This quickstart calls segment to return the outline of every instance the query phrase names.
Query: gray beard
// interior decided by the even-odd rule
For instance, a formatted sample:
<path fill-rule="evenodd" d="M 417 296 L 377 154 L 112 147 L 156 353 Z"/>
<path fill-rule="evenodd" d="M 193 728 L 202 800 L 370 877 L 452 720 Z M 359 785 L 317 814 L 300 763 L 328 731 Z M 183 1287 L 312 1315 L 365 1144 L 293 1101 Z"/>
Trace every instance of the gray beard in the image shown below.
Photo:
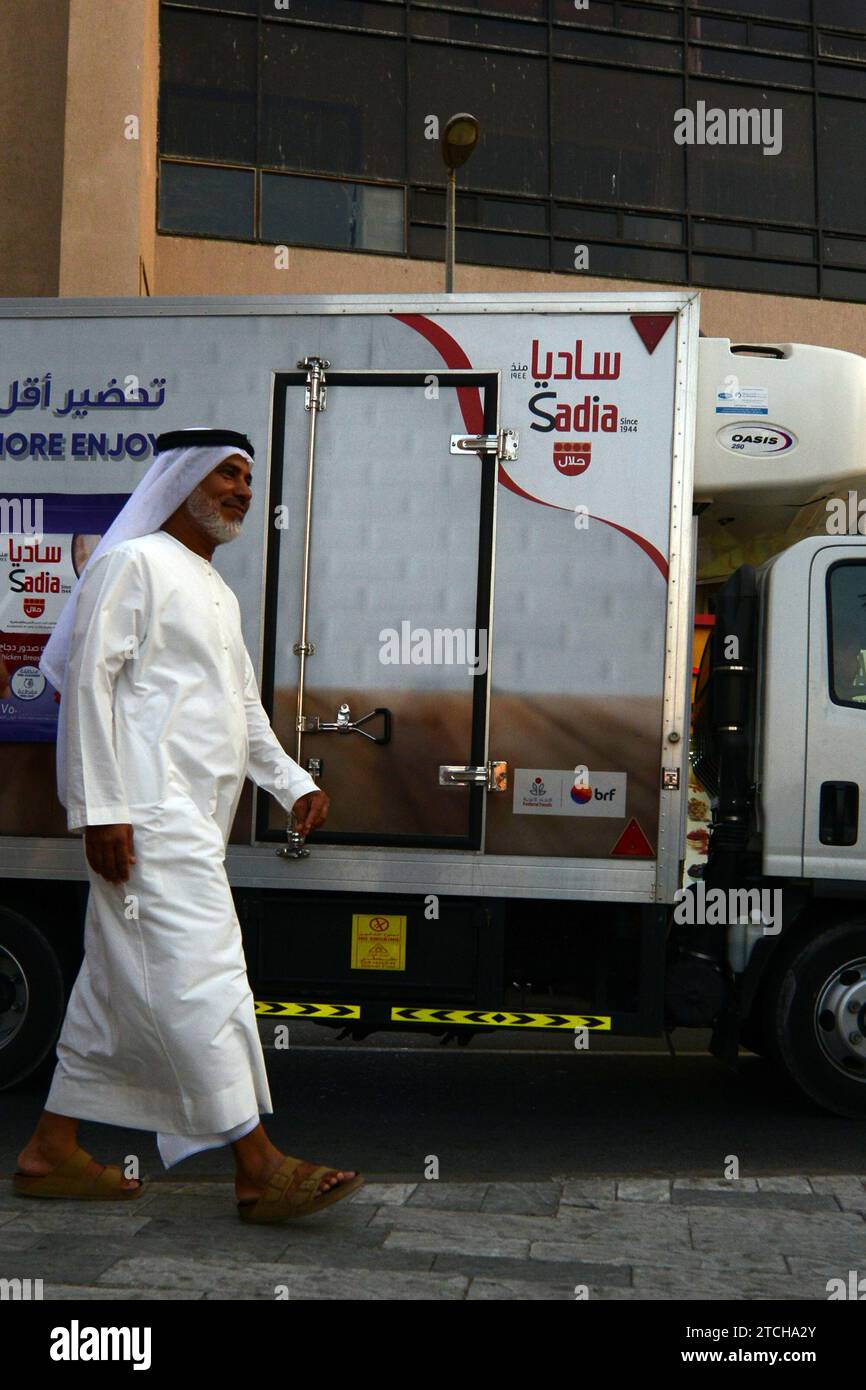
<path fill-rule="evenodd" d="M 216 544 L 226 543 L 240 537 L 244 521 L 230 522 L 221 513 L 219 503 L 205 492 L 201 484 L 193 490 L 185 504 L 191 516 Z"/>

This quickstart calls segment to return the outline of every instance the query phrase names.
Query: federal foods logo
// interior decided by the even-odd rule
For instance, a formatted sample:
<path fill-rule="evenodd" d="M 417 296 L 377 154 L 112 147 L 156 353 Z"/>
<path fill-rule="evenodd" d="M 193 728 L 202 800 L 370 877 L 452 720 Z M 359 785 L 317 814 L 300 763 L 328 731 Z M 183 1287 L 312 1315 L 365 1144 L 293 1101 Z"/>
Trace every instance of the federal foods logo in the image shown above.
<path fill-rule="evenodd" d="M 798 445 L 798 439 L 793 433 L 781 427 L 770 425 L 762 425 L 758 427 L 742 423 L 730 424 L 717 431 L 716 437 L 721 447 L 731 452 L 743 454 L 752 457 L 760 457 L 785 453 Z"/>
<path fill-rule="evenodd" d="M 555 466 L 560 473 L 570 476 L 575 476 L 585 471 L 590 466 L 592 445 L 590 441 L 581 442 L 561 441 L 554 444 L 553 449 L 553 461 Z"/>
<path fill-rule="evenodd" d="M 523 805 L 553 807 L 553 799 L 549 792 L 543 779 L 540 775 L 536 775 L 531 782 L 527 790 L 527 795 L 523 800 Z"/>

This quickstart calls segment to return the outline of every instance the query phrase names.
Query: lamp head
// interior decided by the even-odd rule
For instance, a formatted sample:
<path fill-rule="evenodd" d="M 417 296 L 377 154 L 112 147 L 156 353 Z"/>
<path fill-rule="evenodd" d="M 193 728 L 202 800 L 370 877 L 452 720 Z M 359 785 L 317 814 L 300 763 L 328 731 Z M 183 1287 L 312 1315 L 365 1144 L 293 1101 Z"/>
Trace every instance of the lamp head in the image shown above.
<path fill-rule="evenodd" d="M 477 144 L 480 134 L 480 127 L 478 119 L 466 112 L 453 115 L 446 124 L 440 139 L 440 145 L 443 158 L 448 170 L 458 169 L 469 159 Z"/>

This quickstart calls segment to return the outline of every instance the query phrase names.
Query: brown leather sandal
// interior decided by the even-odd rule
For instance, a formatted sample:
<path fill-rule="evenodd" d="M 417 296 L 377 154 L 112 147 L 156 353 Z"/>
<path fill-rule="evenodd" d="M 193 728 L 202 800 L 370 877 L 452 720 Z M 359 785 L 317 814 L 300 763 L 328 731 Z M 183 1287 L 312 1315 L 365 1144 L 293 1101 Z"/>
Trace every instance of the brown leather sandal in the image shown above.
<path fill-rule="evenodd" d="M 364 1184 L 364 1178 L 359 1174 L 316 1195 L 322 1179 L 328 1176 L 337 1176 L 338 1171 L 322 1166 L 317 1166 L 305 1176 L 301 1176 L 301 1168 L 310 1166 L 300 1159 L 288 1155 L 268 1181 L 264 1191 L 259 1198 L 238 1202 L 239 1217 L 246 1222 L 256 1224 L 271 1224 L 302 1217 L 320 1210 L 348 1196 Z"/>
<path fill-rule="evenodd" d="M 47 1174 L 39 1176 L 16 1172 L 13 1176 L 13 1188 L 19 1195 L 32 1197 L 108 1201 L 132 1200 L 138 1198 L 144 1189 L 144 1183 L 140 1182 L 138 1188 L 123 1188 L 124 1174 L 117 1165 L 108 1165 L 96 1176 L 86 1173 L 87 1166 L 94 1161 L 91 1155 L 79 1147 L 73 1154 Z"/>

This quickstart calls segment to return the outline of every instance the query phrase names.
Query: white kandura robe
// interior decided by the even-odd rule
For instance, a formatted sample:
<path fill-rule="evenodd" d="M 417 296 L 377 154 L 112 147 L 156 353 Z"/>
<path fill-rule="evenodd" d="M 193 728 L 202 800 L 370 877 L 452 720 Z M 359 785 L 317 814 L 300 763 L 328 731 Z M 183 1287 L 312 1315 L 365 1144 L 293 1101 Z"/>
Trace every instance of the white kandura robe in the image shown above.
<path fill-rule="evenodd" d="M 243 641 L 238 600 L 210 562 L 161 529 L 112 547 L 90 565 L 82 582 L 60 712 L 64 725 L 65 765 L 58 768 L 70 830 L 96 824 L 132 823 L 135 862 L 125 883 L 111 884 L 87 866 L 90 888 L 85 925 L 85 953 L 57 1044 L 58 1061 L 45 1107 L 52 1112 L 157 1132 L 166 1167 L 193 1152 L 240 1138 L 273 1110 L 238 923 L 224 865 L 228 837 L 246 774 L 287 808 L 317 785 L 281 747 L 262 707 L 251 661 Z"/>

